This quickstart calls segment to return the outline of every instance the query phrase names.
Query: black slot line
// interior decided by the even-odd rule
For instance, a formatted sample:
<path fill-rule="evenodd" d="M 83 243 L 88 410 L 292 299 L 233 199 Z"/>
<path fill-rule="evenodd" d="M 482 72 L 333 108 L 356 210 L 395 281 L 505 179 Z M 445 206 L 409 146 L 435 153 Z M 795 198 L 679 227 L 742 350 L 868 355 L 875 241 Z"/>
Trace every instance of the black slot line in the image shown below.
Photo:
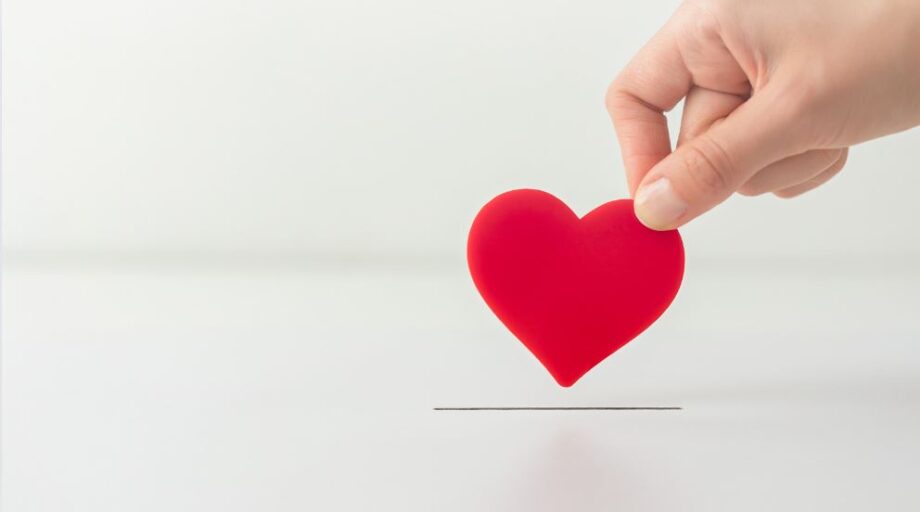
<path fill-rule="evenodd" d="M 433 411 L 676 411 L 683 410 L 683 407 L 669 406 L 621 406 L 619 407 L 434 407 Z"/>

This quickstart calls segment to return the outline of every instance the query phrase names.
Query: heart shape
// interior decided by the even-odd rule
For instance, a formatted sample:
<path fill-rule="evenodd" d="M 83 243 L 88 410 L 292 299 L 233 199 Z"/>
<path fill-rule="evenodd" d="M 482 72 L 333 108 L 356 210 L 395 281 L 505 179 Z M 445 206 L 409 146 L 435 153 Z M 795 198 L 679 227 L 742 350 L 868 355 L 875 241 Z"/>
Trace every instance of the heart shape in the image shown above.
<path fill-rule="evenodd" d="M 643 226 L 634 215 L 632 200 L 617 200 L 603 204 L 581 218 L 557 198 L 543 191 L 523 189 L 504 193 L 487 203 L 476 216 L 470 231 L 467 250 L 468 264 L 475 285 L 487 304 L 503 323 L 537 358 L 561 386 L 569 387 L 596 365 L 644 331 L 667 309 L 677 293 L 683 276 L 684 254 L 681 239 L 677 231 L 657 232 Z"/>

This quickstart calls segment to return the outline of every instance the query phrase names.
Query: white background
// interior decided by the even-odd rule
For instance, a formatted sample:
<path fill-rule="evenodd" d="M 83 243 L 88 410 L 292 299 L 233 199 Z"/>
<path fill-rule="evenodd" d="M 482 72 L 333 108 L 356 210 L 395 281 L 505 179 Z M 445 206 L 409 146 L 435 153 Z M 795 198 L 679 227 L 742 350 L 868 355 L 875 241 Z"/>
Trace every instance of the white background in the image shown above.
<path fill-rule="evenodd" d="M 236 1 L 8 0 L 4 6 L 5 243 L 8 251 L 221 252 L 402 259 L 412 255 L 461 261 L 466 230 L 479 205 L 508 188 L 544 188 L 583 213 L 601 203 L 627 194 L 619 154 L 603 103 L 604 90 L 618 70 L 667 18 L 677 2 L 553 1 Z M 791 203 L 773 198 L 737 198 L 684 231 L 690 257 L 822 258 L 855 255 L 907 258 L 920 254 L 920 237 L 910 235 L 920 208 L 916 199 L 920 178 L 916 163 L 920 132 L 914 131 L 854 149 L 847 171 L 826 188 Z"/>
<path fill-rule="evenodd" d="M 916 232 L 920 130 L 855 147 L 846 171 L 822 189 L 796 200 L 735 198 L 682 230 L 688 257 L 686 279 L 673 306 L 656 325 L 568 389 L 561 389 L 480 302 L 462 260 L 467 228 L 480 205 L 508 188 L 535 187 L 554 193 L 581 213 L 625 193 L 622 165 L 602 100 L 607 83 L 670 14 L 677 2 L 427 1 L 5 0 L 3 4 L 3 315 L 0 504 L 4 512 L 268 510 L 730 511 L 920 509 L 916 478 L 920 470 L 920 319 L 920 236 Z M 683 411 L 663 413 L 436 413 L 432 406 L 683 406 Z"/>

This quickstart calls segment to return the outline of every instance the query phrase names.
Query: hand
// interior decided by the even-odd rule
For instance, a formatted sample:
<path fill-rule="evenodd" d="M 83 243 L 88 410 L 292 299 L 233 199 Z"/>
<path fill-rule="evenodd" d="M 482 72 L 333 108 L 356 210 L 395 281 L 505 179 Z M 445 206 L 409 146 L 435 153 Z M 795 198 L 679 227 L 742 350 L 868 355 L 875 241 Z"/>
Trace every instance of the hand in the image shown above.
<path fill-rule="evenodd" d="M 660 230 L 676 228 L 714 207 L 735 192 L 750 196 L 771 192 L 781 197 L 794 197 L 827 182 L 844 167 L 850 145 L 920 125 L 920 0 L 773 0 L 766 2 L 743 0 L 688 0 L 616 78 L 607 93 L 607 105 L 617 133 L 638 218 L 647 226 Z M 676 149 L 672 152 L 664 113 L 686 98 Z"/>

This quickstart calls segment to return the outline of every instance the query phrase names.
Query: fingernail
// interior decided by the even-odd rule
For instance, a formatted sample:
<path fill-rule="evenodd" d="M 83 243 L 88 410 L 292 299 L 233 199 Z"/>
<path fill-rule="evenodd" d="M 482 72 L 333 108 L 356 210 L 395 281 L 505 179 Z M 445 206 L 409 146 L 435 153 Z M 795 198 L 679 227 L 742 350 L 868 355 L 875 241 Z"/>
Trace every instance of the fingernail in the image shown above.
<path fill-rule="evenodd" d="M 669 179 L 662 177 L 651 183 L 640 188 L 636 195 L 634 205 L 636 215 L 643 224 L 652 229 L 662 230 L 674 228 L 678 220 L 687 210 L 688 206 L 676 193 Z"/>

